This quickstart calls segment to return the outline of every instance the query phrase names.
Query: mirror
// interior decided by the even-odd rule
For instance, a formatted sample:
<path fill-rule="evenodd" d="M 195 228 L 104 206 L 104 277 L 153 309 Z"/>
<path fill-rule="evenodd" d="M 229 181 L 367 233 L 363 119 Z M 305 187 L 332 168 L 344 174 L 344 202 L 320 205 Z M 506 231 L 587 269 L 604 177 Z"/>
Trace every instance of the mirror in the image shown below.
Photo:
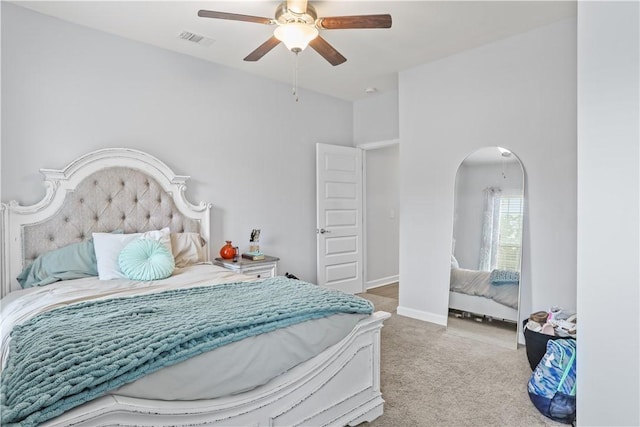
<path fill-rule="evenodd" d="M 518 157 L 509 150 L 501 147 L 485 147 L 471 154 L 460 165 L 456 175 L 452 248 L 448 329 L 472 337 L 509 347 L 517 346 L 517 330 L 520 283 L 524 194 L 524 171 Z"/>

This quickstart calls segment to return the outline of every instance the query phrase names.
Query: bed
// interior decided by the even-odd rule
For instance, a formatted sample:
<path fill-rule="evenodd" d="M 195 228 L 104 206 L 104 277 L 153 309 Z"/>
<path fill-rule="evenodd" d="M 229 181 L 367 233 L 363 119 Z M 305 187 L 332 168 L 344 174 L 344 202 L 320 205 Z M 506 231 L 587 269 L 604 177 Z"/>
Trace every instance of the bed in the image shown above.
<path fill-rule="evenodd" d="M 203 320 L 219 322 L 221 317 L 233 318 L 232 328 L 221 330 L 215 339 L 199 339 L 212 336 L 210 331 L 184 341 L 170 365 L 157 364 L 143 375 L 110 381 L 109 390 L 93 385 L 84 387 L 72 405 L 73 398 L 49 411 L 52 415 L 26 419 L 42 425 L 136 425 L 157 426 L 216 425 L 235 426 L 258 425 L 355 425 L 381 416 L 384 402 L 380 389 L 380 330 L 389 313 L 368 311 L 361 299 L 351 299 L 320 287 L 280 277 L 259 281 L 210 264 L 210 204 L 193 205 L 185 197 L 187 177 L 175 175 L 167 165 L 149 154 L 133 149 L 111 148 L 87 153 L 61 170 L 44 169 L 46 192 L 44 199 L 31 207 L 12 202 L 2 205 L 2 246 L 3 374 L 15 371 L 21 342 L 31 344 L 29 333 L 39 336 L 66 326 L 68 317 L 84 319 L 81 328 L 91 332 L 78 345 L 86 345 L 98 335 L 115 336 L 121 317 L 134 317 L 136 322 L 128 323 L 132 337 L 153 329 L 163 336 L 148 338 L 152 346 L 205 326 L 201 319 L 185 328 L 172 317 L 177 311 L 186 312 L 193 321 L 198 304 L 205 305 Z M 176 250 L 176 242 L 188 241 L 174 261 L 181 264 L 168 279 L 134 280 L 122 277 L 104 281 L 92 275 L 69 278 L 67 270 L 42 286 L 23 289 L 16 278 L 46 255 L 93 240 L 100 276 L 104 271 L 104 248 L 98 245 L 98 237 L 110 242 L 128 239 L 136 233 L 154 236 L 154 248 L 162 253 L 162 244 Z M 266 293 L 300 294 L 294 308 L 307 316 L 294 322 L 280 313 L 284 308 L 260 307 Z M 237 305 L 253 319 L 258 312 L 269 318 L 275 309 L 284 328 L 272 328 L 273 319 L 247 330 L 239 327 L 250 323 L 235 312 L 228 314 L 224 308 Z M 58 349 L 37 360 L 61 357 Z M 317 293 L 324 302 L 316 303 L 306 292 Z M 63 342 L 64 337 L 53 334 L 47 342 Z M 77 388 L 78 379 L 73 379 L 61 386 Z M 175 302 L 182 301 L 182 310 L 175 309 Z M 132 345 L 142 345 L 142 339 L 135 338 Z M 310 305 L 324 314 L 312 314 Z M 108 323 L 95 322 L 102 315 Z M 3 382 L 9 383 L 11 377 L 3 375 Z M 210 301 L 217 308 L 206 310 Z M 350 306 L 345 310 L 332 310 L 337 307 Z M 16 324 L 10 336 L 6 330 Z"/>
<path fill-rule="evenodd" d="M 514 322 L 518 322 L 519 284 L 508 281 L 501 283 L 495 280 L 498 271 L 491 272 L 466 269 L 456 267 L 452 264 L 450 279 L 450 289 L 449 308 L 460 311 L 488 317 L 493 319 L 506 320 Z M 492 284 L 492 272 L 495 278 Z"/>

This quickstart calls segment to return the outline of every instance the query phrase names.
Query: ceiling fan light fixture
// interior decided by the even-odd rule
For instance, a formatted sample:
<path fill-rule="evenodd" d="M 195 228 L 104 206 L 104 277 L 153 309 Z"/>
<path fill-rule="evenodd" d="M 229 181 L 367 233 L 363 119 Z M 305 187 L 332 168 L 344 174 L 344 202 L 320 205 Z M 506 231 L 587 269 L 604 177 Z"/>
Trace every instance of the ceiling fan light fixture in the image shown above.
<path fill-rule="evenodd" d="M 274 36 L 279 40 L 284 43 L 287 48 L 288 49 L 294 52 L 299 52 L 304 50 L 312 40 L 316 38 L 319 34 L 318 30 L 315 26 L 303 23 L 295 22 L 279 25 L 274 32 Z"/>
<path fill-rule="evenodd" d="M 508 157 L 512 154 L 510 150 L 504 148 L 497 146 L 499 147 L 497 147 L 502 157 Z"/>

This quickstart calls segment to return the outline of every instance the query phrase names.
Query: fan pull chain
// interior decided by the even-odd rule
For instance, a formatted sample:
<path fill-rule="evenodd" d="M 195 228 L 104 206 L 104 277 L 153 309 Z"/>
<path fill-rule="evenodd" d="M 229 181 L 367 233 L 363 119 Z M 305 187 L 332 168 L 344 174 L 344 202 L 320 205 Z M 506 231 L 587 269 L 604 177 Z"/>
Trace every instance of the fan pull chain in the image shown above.
<path fill-rule="evenodd" d="M 292 93 L 295 98 L 295 102 L 299 102 L 298 91 L 298 53 L 300 52 L 294 52 L 295 54 L 294 64 L 293 77 L 293 93 Z"/>

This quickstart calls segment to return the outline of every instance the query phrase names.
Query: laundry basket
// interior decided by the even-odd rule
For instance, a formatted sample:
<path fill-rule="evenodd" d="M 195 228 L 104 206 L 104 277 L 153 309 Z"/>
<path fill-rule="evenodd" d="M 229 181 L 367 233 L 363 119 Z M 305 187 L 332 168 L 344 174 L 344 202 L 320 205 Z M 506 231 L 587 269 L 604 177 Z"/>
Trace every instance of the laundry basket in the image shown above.
<path fill-rule="evenodd" d="M 525 339 L 527 357 L 532 371 L 535 369 L 540 361 L 544 356 L 546 352 L 547 343 L 549 340 L 564 339 L 574 339 L 564 336 L 554 336 L 537 332 L 529 329 L 526 327 L 529 319 L 525 319 L 523 322 L 523 332 Z"/>

